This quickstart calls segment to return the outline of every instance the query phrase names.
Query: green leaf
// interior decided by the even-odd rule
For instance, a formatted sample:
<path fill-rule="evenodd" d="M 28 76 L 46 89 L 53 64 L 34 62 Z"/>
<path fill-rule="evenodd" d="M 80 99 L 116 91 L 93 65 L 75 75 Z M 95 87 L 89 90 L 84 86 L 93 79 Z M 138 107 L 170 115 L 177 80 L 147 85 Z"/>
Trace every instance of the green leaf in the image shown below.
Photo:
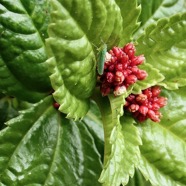
<path fill-rule="evenodd" d="M 7 122 L 8 127 L 0 132 L 0 185 L 12 185 L 16 186 L 25 185 L 35 185 L 39 186 L 46 185 L 70 185 L 74 186 L 91 185 L 100 185 L 97 180 L 101 170 L 101 166 L 100 157 L 95 146 L 94 141 L 86 126 L 81 122 L 74 122 L 66 119 L 52 107 L 52 97 L 47 97 L 28 110 L 24 111 L 20 116 Z"/>
<path fill-rule="evenodd" d="M 92 100 L 91 105 L 89 112 L 86 115 L 83 120 L 87 126 L 87 127 L 89 131 L 93 137 L 95 142 L 95 144 L 101 156 L 102 161 L 103 163 L 104 149 L 104 135 L 103 126 L 101 118 L 101 114 L 99 109 L 95 102 L 94 103 Z"/>
<path fill-rule="evenodd" d="M 181 86 L 185 86 L 186 84 L 185 71 L 186 67 L 185 62 L 186 55 L 185 51 L 186 47 L 186 42 L 185 38 L 186 30 L 186 25 L 185 21 L 186 17 L 186 12 L 185 14 L 177 15 L 170 18 L 170 20 L 166 19 L 161 19 L 163 20 L 158 21 L 157 25 L 152 25 L 147 28 L 145 34 L 138 39 L 139 45 L 136 46 L 138 52 L 144 54 L 146 58 L 146 62 L 151 64 L 154 68 L 158 69 L 165 78 L 160 84 L 161 85 L 168 89 L 176 89 Z"/>
<path fill-rule="evenodd" d="M 137 6 L 137 1 L 135 0 L 116 0 L 116 2 L 120 8 L 121 9 L 121 13 L 123 20 L 123 26 L 122 37 L 120 41 L 120 45 L 122 46 L 127 43 L 131 41 L 133 36 L 132 36 L 135 30 L 139 27 L 139 23 L 137 21 L 140 14 L 141 7 L 139 6 Z"/>
<path fill-rule="evenodd" d="M 158 69 L 154 68 L 153 67 L 153 66 L 148 63 L 144 63 L 143 65 L 140 65 L 140 69 L 145 70 L 148 74 L 147 78 L 146 79 L 141 81 L 137 81 L 134 85 L 132 91 L 133 94 L 137 94 L 141 93 L 141 90 L 143 90 L 147 88 L 161 83 L 161 82 L 164 78 L 164 77 L 160 72 Z"/>
<path fill-rule="evenodd" d="M 158 124 L 148 121 L 140 126 L 139 127 L 143 144 L 140 148 L 141 152 L 141 159 L 139 168 L 145 177 L 151 181 L 152 185 L 159 185 L 182 186 L 186 185 L 186 155 L 185 157 L 186 151 L 186 129 L 185 131 L 186 125 L 185 119 L 186 111 L 186 99 L 185 94 L 186 88 L 184 87 L 175 91 L 164 91 L 164 96 L 168 96 L 168 105 L 163 108 L 162 111 L 163 117 L 160 123 Z"/>
<path fill-rule="evenodd" d="M 136 41 L 140 44 L 136 46 L 136 48 L 137 52 L 146 56 L 150 55 L 154 53 L 162 51 L 162 52 L 167 50 L 171 48 L 171 47 L 185 39 L 186 27 L 185 18 L 186 20 L 186 13 L 182 14 L 177 14 L 169 19 L 165 18 L 158 21 L 157 24 L 152 24 L 148 26 L 145 30 L 144 34 L 140 36 Z"/>
<path fill-rule="evenodd" d="M 67 117 L 77 119 L 84 117 L 89 108 L 89 103 L 88 99 L 91 95 L 96 83 L 96 63 L 97 51 L 95 50 L 95 46 L 99 47 L 103 41 L 110 47 L 118 43 L 121 36 L 122 26 L 122 19 L 120 13 L 120 9 L 114 1 L 104 1 L 104 2 L 97 0 L 93 2 L 91 1 L 80 1 L 74 2 L 66 0 L 61 1 L 51 0 L 52 13 L 51 14 L 51 22 L 48 29 L 49 37 L 46 41 L 49 55 L 54 64 L 49 68 L 53 69 L 51 78 L 52 86 L 55 91 L 53 95 L 55 100 L 60 104 L 60 111 L 67 114 Z"/>
<path fill-rule="evenodd" d="M 35 102 L 39 100 L 46 95 L 45 91 L 46 92 L 50 91 L 50 84 L 48 66 L 46 61 L 47 59 L 47 55 L 45 49 L 44 39 L 48 36 L 46 34 L 46 30 L 48 23 L 48 16 L 49 6 L 47 0 L 35 1 L 37 0 L 32 0 L 28 2 L 24 1 L 15 0 L 13 4 L 11 0 L 1 0 L 0 7 L 0 75 L 0 90 L 6 94 L 15 96 L 21 99 L 33 102 Z"/>
<path fill-rule="evenodd" d="M 127 95 L 118 96 L 120 97 L 109 96 L 110 104 L 107 98 L 103 98 L 97 94 L 95 98 L 100 108 L 102 115 L 104 131 L 105 142 L 104 159 L 104 165 L 103 170 L 99 179 L 99 180 L 103 185 L 108 186 L 119 185 L 121 184 L 126 185 L 129 179 L 129 176 L 133 176 L 134 172 L 134 167 L 138 162 L 139 151 L 139 147 L 138 147 L 141 143 L 137 129 L 132 125 L 133 121 L 129 118 L 124 118 L 121 120 L 122 126 L 119 119 L 122 114 L 123 114 L 123 110 L 124 98 Z"/>
<path fill-rule="evenodd" d="M 141 3 L 141 9 L 142 9 L 139 20 L 141 23 L 141 25 L 135 34 L 135 38 L 139 37 L 139 35 L 141 35 L 146 27 L 162 18 L 170 17 L 175 14 L 179 13 L 184 12 L 186 11 L 186 7 L 185 0 L 141 0 L 140 5 Z"/>
<path fill-rule="evenodd" d="M 135 170 L 135 173 L 133 178 L 130 178 L 129 183 L 128 182 L 127 186 L 152 186 L 149 181 L 146 181 L 142 174 L 141 174 L 139 170 Z"/>
<path fill-rule="evenodd" d="M 0 129 L 1 129 L 6 126 L 3 124 L 10 119 L 18 115 L 18 112 L 16 106 L 17 108 L 17 100 L 14 98 L 6 97 L 4 97 L 0 99 Z"/>

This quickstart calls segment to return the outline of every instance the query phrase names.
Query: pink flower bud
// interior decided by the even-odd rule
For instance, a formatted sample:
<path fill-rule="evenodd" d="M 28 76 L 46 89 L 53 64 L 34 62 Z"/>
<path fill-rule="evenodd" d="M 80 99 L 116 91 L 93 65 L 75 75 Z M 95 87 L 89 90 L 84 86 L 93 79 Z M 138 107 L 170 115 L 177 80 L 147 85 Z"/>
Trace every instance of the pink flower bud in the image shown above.
<path fill-rule="evenodd" d="M 160 119 L 158 115 L 152 110 L 148 110 L 147 114 L 150 119 L 155 122 L 160 122 Z"/>
<path fill-rule="evenodd" d="M 147 99 L 147 95 L 143 94 L 139 94 L 136 98 L 136 101 L 139 103 L 144 103 Z"/>
<path fill-rule="evenodd" d="M 118 96 L 126 92 L 126 88 L 123 84 L 123 86 L 116 86 L 114 90 L 114 95 L 117 96 Z"/>
<path fill-rule="evenodd" d="M 130 112 L 134 112 L 138 111 L 139 107 L 139 105 L 137 104 L 131 104 L 128 108 L 128 109 Z"/>
<path fill-rule="evenodd" d="M 142 115 L 146 115 L 148 111 L 148 108 L 147 107 L 142 105 L 142 106 L 139 107 L 139 111 Z"/>
<path fill-rule="evenodd" d="M 156 103 L 161 107 L 164 107 L 167 103 L 167 98 L 163 97 L 159 97 Z"/>

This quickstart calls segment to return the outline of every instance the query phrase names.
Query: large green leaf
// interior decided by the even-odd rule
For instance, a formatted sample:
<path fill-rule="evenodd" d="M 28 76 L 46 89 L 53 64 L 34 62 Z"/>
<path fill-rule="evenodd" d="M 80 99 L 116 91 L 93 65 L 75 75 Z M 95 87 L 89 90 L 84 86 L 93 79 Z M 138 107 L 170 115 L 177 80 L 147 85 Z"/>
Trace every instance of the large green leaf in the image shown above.
<path fill-rule="evenodd" d="M 46 41 L 49 55 L 53 64 L 51 67 L 53 75 L 51 77 L 52 86 L 55 91 L 53 95 L 55 100 L 60 104 L 59 110 L 62 112 L 67 114 L 67 117 L 76 119 L 81 118 L 86 114 L 89 108 L 89 101 L 87 100 L 91 95 L 96 83 L 96 62 L 98 50 L 97 50 L 103 43 L 106 43 L 109 49 L 115 45 L 117 45 L 122 37 L 123 26 L 123 22 L 121 10 L 118 6 L 115 1 L 111 0 L 102 1 L 98 0 L 93 1 L 89 0 L 72 1 L 66 0 L 51 0 L 52 13 L 51 14 L 51 22 L 48 29 L 49 37 Z M 130 39 L 130 36 L 126 37 Z"/>
<path fill-rule="evenodd" d="M 1 0 L 0 3 L 0 90 L 6 94 L 15 96 L 21 99 L 27 100 L 32 102 L 39 100 L 44 96 L 46 92 L 50 91 L 50 84 L 48 66 L 46 61 L 47 59 L 47 55 L 45 49 L 44 39 L 47 37 L 46 30 L 48 23 L 49 14 L 48 16 L 49 9 L 48 0 L 42 0 L 38 2 L 37 0 L 24 1 L 16 0 L 12 3 L 12 0 Z"/>
<path fill-rule="evenodd" d="M 0 132 L 0 185 L 11 185 L 18 186 L 35 185 L 39 186 L 48 185 L 64 186 L 69 185 L 75 186 L 90 185 L 100 185 L 97 180 L 102 168 L 100 157 L 95 146 L 94 141 L 91 135 L 84 124 L 81 121 L 76 123 L 66 119 L 52 107 L 52 98 L 48 97 L 36 104 L 30 109 L 25 111 L 18 117 L 7 122 L 7 127 Z"/>
<path fill-rule="evenodd" d="M 178 13 L 185 12 L 186 10 L 186 4 L 185 0 L 141 0 L 140 2 L 142 9 L 139 20 L 141 23 L 141 25 L 135 34 L 135 38 L 139 37 L 139 35 L 141 35 L 146 27 L 151 24 L 157 21 L 162 18 L 169 17 L 173 15 Z"/>
<path fill-rule="evenodd" d="M 168 97 L 168 104 L 162 111 L 163 117 L 160 123 L 158 124 L 149 121 L 139 127 L 141 134 L 143 144 L 140 148 L 141 152 L 141 159 L 139 168 L 145 177 L 151 181 L 152 185 L 157 185 L 182 186 L 186 185 L 186 155 L 185 157 L 186 151 L 186 124 L 185 120 L 186 110 L 186 100 L 185 93 L 186 89 L 185 87 L 175 91 L 164 91 L 164 95 Z"/>
<path fill-rule="evenodd" d="M 174 16 L 169 19 L 162 19 L 156 24 L 151 25 L 147 28 L 145 33 L 137 40 L 138 44 L 136 47 L 138 52 L 144 54 L 146 58 L 146 62 L 152 64 L 154 68 L 158 69 L 165 77 L 164 81 L 162 83 L 158 83 L 168 89 L 176 89 L 181 86 L 186 86 L 186 77 L 185 75 L 186 65 L 185 61 L 186 57 L 185 49 L 186 51 L 186 42 L 185 38 L 186 32 L 186 13 L 183 14 L 179 14 Z"/>

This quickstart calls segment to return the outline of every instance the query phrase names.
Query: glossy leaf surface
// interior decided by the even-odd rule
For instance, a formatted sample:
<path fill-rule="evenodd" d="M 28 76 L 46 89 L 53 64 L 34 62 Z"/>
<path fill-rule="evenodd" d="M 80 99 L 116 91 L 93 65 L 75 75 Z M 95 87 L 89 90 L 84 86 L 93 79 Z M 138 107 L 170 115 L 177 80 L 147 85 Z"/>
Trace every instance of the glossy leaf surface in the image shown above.
<path fill-rule="evenodd" d="M 46 95 L 45 91 L 46 92 L 50 91 L 50 84 L 48 66 L 46 61 L 47 57 L 44 40 L 47 36 L 46 32 L 48 24 L 49 14 L 49 10 L 48 1 L 44 0 L 37 2 L 36 0 L 32 0 L 28 2 L 15 0 L 13 4 L 11 0 L 1 0 L 0 5 L 0 73 L 0 90 L 9 95 L 18 97 L 18 98 L 29 101 L 34 102 L 39 100 Z"/>
<path fill-rule="evenodd" d="M 1 131 L 0 136 L 0 185 L 13 185 L 17 186 L 24 185 L 65 185 L 68 183 L 73 186 L 92 185 L 100 185 L 97 180 L 101 169 L 100 157 L 95 146 L 94 141 L 91 135 L 84 124 L 81 122 L 75 123 L 65 118 L 51 106 L 51 97 L 48 97 L 24 112 L 18 117 L 7 122 L 8 127 Z"/>
<path fill-rule="evenodd" d="M 186 150 L 186 135 L 185 124 L 186 104 L 185 92 L 186 88 L 185 87 L 177 91 L 164 91 L 164 95 L 168 96 L 168 104 L 162 111 L 163 116 L 164 116 L 159 124 L 154 123 L 149 121 L 139 127 L 141 134 L 143 144 L 140 148 L 142 155 L 139 167 L 145 177 L 151 181 L 152 185 L 161 185 L 182 186 L 186 184 L 186 156 L 185 158 Z"/>

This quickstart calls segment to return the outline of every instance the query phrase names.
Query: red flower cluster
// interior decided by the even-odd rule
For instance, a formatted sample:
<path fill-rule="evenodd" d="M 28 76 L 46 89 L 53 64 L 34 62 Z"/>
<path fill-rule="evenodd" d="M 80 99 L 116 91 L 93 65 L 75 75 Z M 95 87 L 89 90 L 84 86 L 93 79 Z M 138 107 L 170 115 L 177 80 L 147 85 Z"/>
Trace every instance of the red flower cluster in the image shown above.
<path fill-rule="evenodd" d="M 104 96 L 108 95 L 112 90 L 115 96 L 116 96 L 120 95 L 125 92 L 128 87 L 133 84 L 138 80 L 142 80 L 146 78 L 147 76 L 147 72 L 143 70 L 140 70 L 137 66 L 143 63 L 145 59 L 143 55 L 137 56 L 135 56 L 135 48 L 133 44 L 129 43 L 122 48 L 117 47 L 113 47 L 107 54 L 106 52 L 106 57 L 104 67 L 104 71 L 103 75 L 100 76 L 101 85 L 100 89 L 103 96 Z"/>
<path fill-rule="evenodd" d="M 160 122 L 161 114 L 159 111 L 159 109 L 167 104 L 167 98 L 163 97 L 160 97 L 159 95 L 161 91 L 160 87 L 158 86 L 153 86 L 155 87 L 148 88 L 142 91 L 142 93 L 137 95 L 131 94 L 126 98 L 126 102 L 124 108 L 133 114 L 134 117 L 140 122 L 142 122 L 148 118 L 155 122 Z"/>

